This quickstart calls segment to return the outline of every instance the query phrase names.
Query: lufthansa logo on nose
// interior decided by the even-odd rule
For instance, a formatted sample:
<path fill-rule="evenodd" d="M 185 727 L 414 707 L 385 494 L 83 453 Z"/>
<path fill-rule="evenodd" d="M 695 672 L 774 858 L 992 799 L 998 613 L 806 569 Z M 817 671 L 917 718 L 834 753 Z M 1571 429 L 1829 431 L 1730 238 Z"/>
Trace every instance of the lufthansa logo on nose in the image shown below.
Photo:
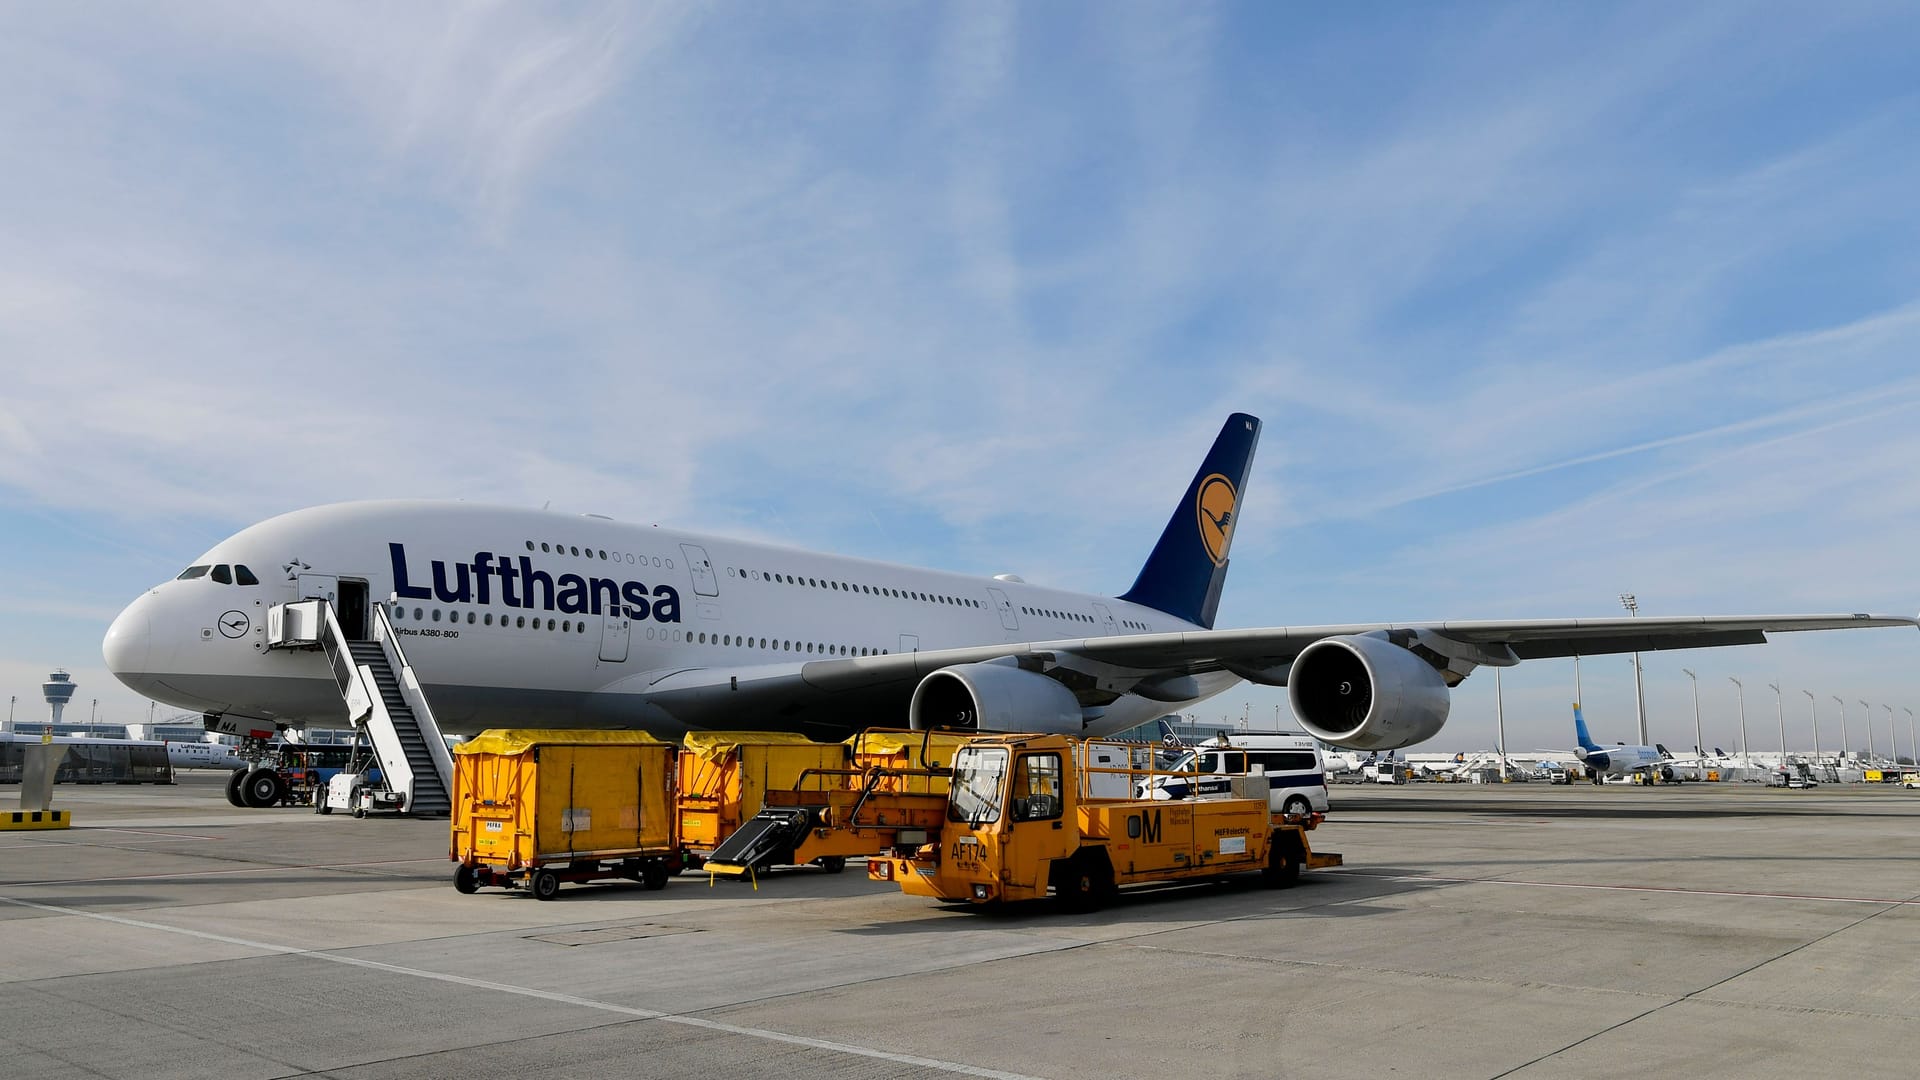
<path fill-rule="evenodd" d="M 1233 518 L 1237 503 L 1237 494 L 1231 481 L 1221 474 L 1210 474 L 1200 482 L 1196 502 L 1197 523 L 1202 541 L 1211 559 L 1217 566 L 1224 563 L 1234 522 Z"/>
<path fill-rule="evenodd" d="M 238 610 L 228 610 L 219 617 L 219 626 L 222 634 L 229 638 L 236 639 L 246 635 L 250 625 L 250 620 L 247 614 Z"/>

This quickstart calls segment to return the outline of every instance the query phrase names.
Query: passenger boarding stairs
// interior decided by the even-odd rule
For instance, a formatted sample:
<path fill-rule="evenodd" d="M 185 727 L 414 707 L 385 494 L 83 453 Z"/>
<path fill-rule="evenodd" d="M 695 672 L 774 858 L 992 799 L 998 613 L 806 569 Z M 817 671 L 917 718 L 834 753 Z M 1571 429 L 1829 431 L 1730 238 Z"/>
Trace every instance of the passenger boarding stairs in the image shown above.
<path fill-rule="evenodd" d="M 317 648 L 325 654 L 353 726 L 366 734 L 378 759 L 385 788 L 402 793 L 402 810 L 421 816 L 449 816 L 451 811 L 452 760 L 429 705 L 382 604 L 370 605 L 371 640 L 355 641 L 346 638 L 331 604 L 315 598 L 276 606 L 268 612 L 268 648 Z"/>

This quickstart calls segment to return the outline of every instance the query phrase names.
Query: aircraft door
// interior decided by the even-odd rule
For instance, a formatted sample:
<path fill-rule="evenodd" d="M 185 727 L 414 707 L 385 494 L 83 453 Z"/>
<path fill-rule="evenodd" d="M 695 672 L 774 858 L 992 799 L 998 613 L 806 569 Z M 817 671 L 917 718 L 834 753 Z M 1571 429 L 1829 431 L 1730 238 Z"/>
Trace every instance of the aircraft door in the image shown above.
<path fill-rule="evenodd" d="M 717 579 L 706 551 L 700 545 L 682 544 L 681 548 L 694 583 L 695 593 L 701 596 L 718 596 Z"/>
<path fill-rule="evenodd" d="M 607 662 L 623 662 L 628 659 L 631 628 L 631 621 L 625 604 L 614 603 L 606 606 L 603 614 L 602 635 L 598 659 Z"/>
<path fill-rule="evenodd" d="M 338 584 L 338 598 L 335 604 L 337 617 L 348 640 L 368 640 L 368 615 L 369 586 L 365 580 L 339 579 Z"/>
<path fill-rule="evenodd" d="M 1005 629 L 1010 630 L 1018 630 L 1019 626 L 1013 606 L 1004 591 L 990 587 L 986 589 Z"/>
<path fill-rule="evenodd" d="M 324 599 L 330 604 L 337 604 L 339 585 L 338 577 L 332 575 L 301 573 L 297 580 L 299 599 Z"/>
<path fill-rule="evenodd" d="M 1094 602 L 1093 607 L 1102 621 L 1106 634 L 1110 636 L 1117 636 L 1119 632 L 1117 621 L 1106 605 Z"/>

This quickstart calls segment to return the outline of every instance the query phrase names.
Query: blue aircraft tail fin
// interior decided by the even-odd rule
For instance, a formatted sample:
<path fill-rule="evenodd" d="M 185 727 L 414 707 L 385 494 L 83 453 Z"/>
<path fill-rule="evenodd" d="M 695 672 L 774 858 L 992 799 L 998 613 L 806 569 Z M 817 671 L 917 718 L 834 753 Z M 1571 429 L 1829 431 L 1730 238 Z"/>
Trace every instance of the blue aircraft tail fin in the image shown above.
<path fill-rule="evenodd" d="M 1237 413 L 1230 415 L 1130 590 L 1119 599 L 1149 607 L 1210 629 L 1213 625 L 1228 565 L 1228 552 L 1239 514 L 1242 497 L 1261 428 L 1260 420 L 1248 414 Z"/>
<path fill-rule="evenodd" d="M 1603 749 L 1591 740 L 1579 703 L 1573 703 L 1573 710 L 1577 742 L 1581 750 L 1596 751 Z"/>
<path fill-rule="evenodd" d="M 1157 721 L 1161 735 L 1161 740 L 1164 745 L 1173 749 L 1181 748 L 1186 745 L 1169 720 L 1164 717 Z"/>

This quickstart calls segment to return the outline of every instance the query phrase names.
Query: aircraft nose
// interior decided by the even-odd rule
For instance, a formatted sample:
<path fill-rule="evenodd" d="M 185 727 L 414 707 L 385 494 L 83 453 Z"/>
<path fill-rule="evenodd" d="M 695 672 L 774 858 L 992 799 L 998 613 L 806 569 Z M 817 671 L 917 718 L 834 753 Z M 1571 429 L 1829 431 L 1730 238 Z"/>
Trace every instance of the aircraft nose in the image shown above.
<path fill-rule="evenodd" d="M 148 670 L 147 664 L 151 645 L 151 620 L 147 596 L 142 596 L 121 612 L 107 630 L 103 643 L 103 656 L 108 669 L 125 684 L 137 691 L 142 690 Z"/>

